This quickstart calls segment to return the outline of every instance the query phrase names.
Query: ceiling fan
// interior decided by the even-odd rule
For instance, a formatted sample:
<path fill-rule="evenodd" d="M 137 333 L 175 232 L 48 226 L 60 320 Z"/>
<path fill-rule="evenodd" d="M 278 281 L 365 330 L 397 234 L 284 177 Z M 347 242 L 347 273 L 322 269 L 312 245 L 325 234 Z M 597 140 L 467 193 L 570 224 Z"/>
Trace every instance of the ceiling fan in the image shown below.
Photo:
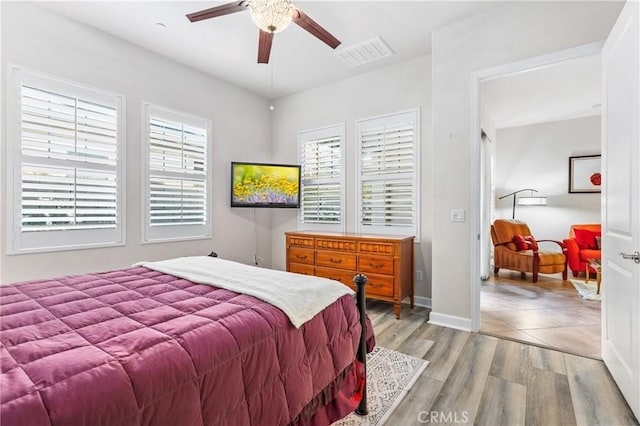
<path fill-rule="evenodd" d="M 252 19 L 260 29 L 258 51 L 258 63 L 268 63 L 274 34 L 285 29 L 292 21 L 302 28 L 334 49 L 341 44 L 339 40 L 298 8 L 292 5 L 290 0 L 241 0 L 186 15 L 191 22 L 195 22 L 238 12 L 249 9 Z"/>

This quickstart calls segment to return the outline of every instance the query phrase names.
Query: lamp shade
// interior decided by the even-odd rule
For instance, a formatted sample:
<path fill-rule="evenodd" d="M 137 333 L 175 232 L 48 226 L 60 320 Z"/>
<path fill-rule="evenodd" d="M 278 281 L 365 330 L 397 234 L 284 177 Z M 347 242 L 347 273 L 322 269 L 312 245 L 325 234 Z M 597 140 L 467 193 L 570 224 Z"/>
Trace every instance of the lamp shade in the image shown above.
<path fill-rule="evenodd" d="M 249 9 L 251 17 L 255 24 L 263 31 L 271 33 L 276 33 L 282 31 L 291 23 L 293 11 L 290 0 L 252 0 L 249 4 Z"/>
<path fill-rule="evenodd" d="M 518 200 L 517 204 L 521 206 L 546 206 L 547 204 L 547 197 L 519 197 Z"/>

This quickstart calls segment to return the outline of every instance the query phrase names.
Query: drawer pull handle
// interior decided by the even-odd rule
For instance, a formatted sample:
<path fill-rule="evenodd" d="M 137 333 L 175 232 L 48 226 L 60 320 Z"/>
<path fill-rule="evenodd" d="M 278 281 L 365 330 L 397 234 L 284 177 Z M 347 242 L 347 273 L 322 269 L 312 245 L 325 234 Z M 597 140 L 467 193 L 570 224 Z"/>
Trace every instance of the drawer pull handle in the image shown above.
<path fill-rule="evenodd" d="M 371 282 L 369 283 L 371 287 L 376 288 L 380 288 L 384 286 L 381 284 L 379 284 Z"/>
<path fill-rule="evenodd" d="M 302 260 L 303 260 L 307 259 L 307 255 L 298 255 L 297 253 L 296 258 Z"/>
<path fill-rule="evenodd" d="M 329 259 L 331 263 L 338 264 L 342 263 L 343 259 L 337 259 L 331 258 Z"/>
<path fill-rule="evenodd" d="M 375 264 L 371 262 L 369 262 L 369 266 L 375 269 L 379 269 L 383 267 L 385 265 L 383 264 Z"/>

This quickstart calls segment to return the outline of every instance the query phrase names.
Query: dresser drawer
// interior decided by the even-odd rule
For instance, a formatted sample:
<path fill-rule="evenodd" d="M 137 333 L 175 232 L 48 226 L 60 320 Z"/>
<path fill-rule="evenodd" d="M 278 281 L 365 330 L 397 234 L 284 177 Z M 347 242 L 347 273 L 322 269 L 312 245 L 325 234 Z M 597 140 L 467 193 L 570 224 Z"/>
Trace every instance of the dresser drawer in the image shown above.
<path fill-rule="evenodd" d="M 290 272 L 308 275 L 315 275 L 314 266 L 312 265 L 298 263 L 290 262 L 288 272 Z"/>
<path fill-rule="evenodd" d="M 333 268 L 345 269 L 355 271 L 356 269 L 356 254 L 351 254 L 318 250 L 316 253 L 316 265 L 321 266 Z"/>
<path fill-rule="evenodd" d="M 291 262 L 308 264 L 313 265 L 314 263 L 314 249 L 307 249 L 295 247 L 290 247 L 289 252 L 289 261 Z"/>
<path fill-rule="evenodd" d="M 358 252 L 365 254 L 376 254 L 393 255 L 395 250 L 394 249 L 395 245 L 391 243 L 380 242 L 358 241 Z"/>
<path fill-rule="evenodd" d="M 352 240 L 346 240 L 323 238 L 316 238 L 316 248 L 321 249 L 337 251 L 341 251 L 356 252 L 356 241 Z"/>
<path fill-rule="evenodd" d="M 355 286 L 353 282 L 353 278 L 356 274 L 352 271 L 349 271 L 331 268 L 317 267 L 315 272 L 316 276 L 327 278 L 339 281 L 353 289 L 355 289 Z"/>
<path fill-rule="evenodd" d="M 374 296 L 380 296 L 393 297 L 393 288 L 394 278 L 390 276 L 385 276 L 370 274 L 367 275 L 368 281 L 366 286 L 366 290 L 367 298 L 369 295 Z"/>
<path fill-rule="evenodd" d="M 314 247 L 314 239 L 309 237 L 292 236 L 288 236 L 287 239 L 288 245 L 291 247 L 305 247 L 311 249 L 315 248 Z"/>
<path fill-rule="evenodd" d="M 370 256 L 360 255 L 358 258 L 358 271 L 365 273 L 372 273 L 388 275 L 393 275 L 394 269 L 394 262 L 393 258 L 389 257 L 384 257 Z"/>

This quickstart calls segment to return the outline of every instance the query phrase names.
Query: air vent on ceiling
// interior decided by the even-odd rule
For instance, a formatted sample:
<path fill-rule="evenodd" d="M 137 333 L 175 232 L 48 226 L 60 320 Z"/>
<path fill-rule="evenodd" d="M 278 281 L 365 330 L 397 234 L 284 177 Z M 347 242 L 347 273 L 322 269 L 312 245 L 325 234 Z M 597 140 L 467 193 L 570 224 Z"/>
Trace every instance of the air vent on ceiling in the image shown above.
<path fill-rule="evenodd" d="M 374 38 L 358 44 L 340 49 L 336 53 L 346 64 L 353 68 L 388 57 L 394 54 L 394 53 L 384 41 L 379 37 Z"/>

